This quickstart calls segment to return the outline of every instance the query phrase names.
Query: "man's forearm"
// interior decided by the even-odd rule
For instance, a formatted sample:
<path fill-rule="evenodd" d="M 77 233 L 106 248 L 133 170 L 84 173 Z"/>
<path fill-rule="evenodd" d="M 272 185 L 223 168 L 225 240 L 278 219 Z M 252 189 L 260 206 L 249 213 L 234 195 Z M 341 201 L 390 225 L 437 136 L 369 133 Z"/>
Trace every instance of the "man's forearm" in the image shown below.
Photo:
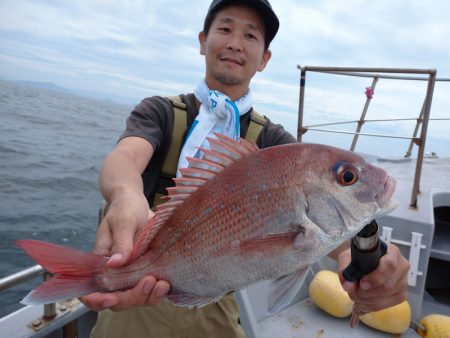
<path fill-rule="evenodd" d="M 143 186 L 141 174 L 136 167 L 132 158 L 125 152 L 119 150 L 115 150 L 106 157 L 100 172 L 100 177 L 99 181 L 100 185 L 100 191 L 107 202 L 110 203 L 117 197 L 130 192 L 134 193 L 143 191 Z"/>

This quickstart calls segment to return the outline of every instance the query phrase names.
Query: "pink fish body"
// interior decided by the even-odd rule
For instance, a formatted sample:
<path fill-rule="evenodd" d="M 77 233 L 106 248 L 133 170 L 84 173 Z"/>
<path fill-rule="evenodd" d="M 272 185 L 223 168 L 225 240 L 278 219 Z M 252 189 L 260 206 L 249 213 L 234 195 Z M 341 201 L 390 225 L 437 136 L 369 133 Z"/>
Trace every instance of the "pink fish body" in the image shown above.
<path fill-rule="evenodd" d="M 269 300 L 269 310 L 274 311 L 286 302 L 290 289 L 299 283 L 305 269 L 357 233 L 367 223 L 393 209 L 394 204 L 391 200 L 396 181 L 382 170 L 367 163 L 357 154 L 328 146 L 313 144 L 290 144 L 258 150 L 255 145 L 243 140 L 239 143 L 218 134 L 218 139 L 210 139 L 211 150 L 202 149 L 205 154 L 204 159 L 189 159 L 190 167 L 182 170 L 182 178 L 175 179 L 177 185 L 169 190 L 169 201 L 159 206 L 155 215 L 141 233 L 133 251 L 131 263 L 121 268 L 110 268 L 105 266 L 107 258 L 42 242 L 30 240 L 20 240 L 17 244 L 48 270 L 57 275 L 28 294 L 23 302 L 30 304 L 45 303 L 81 296 L 96 291 L 110 291 L 133 287 L 145 275 L 151 274 L 170 282 L 171 288 L 168 300 L 180 306 L 202 306 L 219 299 L 227 292 L 242 289 L 258 281 L 276 278 Z"/>

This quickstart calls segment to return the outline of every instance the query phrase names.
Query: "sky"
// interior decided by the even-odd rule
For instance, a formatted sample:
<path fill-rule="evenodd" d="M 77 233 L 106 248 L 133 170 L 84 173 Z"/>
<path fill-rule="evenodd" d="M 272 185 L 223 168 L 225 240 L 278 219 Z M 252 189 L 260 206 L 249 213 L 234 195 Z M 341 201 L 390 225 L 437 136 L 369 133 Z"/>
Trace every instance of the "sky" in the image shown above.
<path fill-rule="evenodd" d="M 193 91 L 204 75 L 204 60 L 199 51 L 198 37 L 210 0 L 126 0 L 80 0 L 76 1 L 56 0 L 0 0 L 0 79 L 49 82 L 71 89 L 104 93 L 114 99 L 136 103 L 145 97 L 153 95 L 172 95 Z M 255 99 L 255 108 L 296 135 L 299 94 L 299 66 L 392 67 L 427 69 L 434 68 L 438 70 L 438 78 L 450 78 L 450 2 L 446 0 L 348 0 L 344 1 L 272 0 L 272 5 L 280 20 L 280 29 L 271 46 L 272 58 L 264 71 L 256 75 L 251 84 Z M 309 124 L 358 119 L 366 101 L 365 88 L 373 83 L 371 78 L 358 78 L 308 72 L 307 79 L 304 122 Z M 367 117 L 372 119 L 395 118 L 417 118 L 425 97 L 426 81 L 380 80 L 377 84 Z M 428 150 L 450 157 L 450 121 L 431 121 L 429 128 L 433 136 L 427 140 Z M 450 117 L 450 82 L 436 82 L 432 108 L 432 117 Z M 361 141 L 361 151 L 394 155 L 392 149 L 399 149 L 402 156 L 409 144 L 404 141 L 389 141 L 383 148 L 379 138 L 363 137 Z M 372 132 L 392 132 L 410 137 L 414 126 L 412 122 L 404 124 L 383 122 L 378 125 L 368 123 L 363 131 Z M 310 142 L 328 141 L 343 147 L 349 147 L 352 138 L 309 131 L 303 140 Z M 343 127 L 354 131 L 355 124 Z"/>

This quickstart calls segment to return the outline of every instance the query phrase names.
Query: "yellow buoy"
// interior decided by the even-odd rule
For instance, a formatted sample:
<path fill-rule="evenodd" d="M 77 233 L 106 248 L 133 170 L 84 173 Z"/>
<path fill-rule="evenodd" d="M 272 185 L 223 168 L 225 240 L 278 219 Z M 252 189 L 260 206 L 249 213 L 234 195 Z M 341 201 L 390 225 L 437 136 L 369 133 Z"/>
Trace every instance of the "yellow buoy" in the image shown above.
<path fill-rule="evenodd" d="M 441 315 L 437 314 L 431 314 L 424 317 L 420 320 L 420 323 L 426 330 L 419 328 L 417 329 L 417 333 L 424 338 L 450 338 L 450 316 Z"/>
<path fill-rule="evenodd" d="M 316 274 L 309 286 L 309 295 L 316 305 L 324 311 L 336 317 L 342 318 L 347 317 L 352 313 L 353 306 L 353 302 L 350 298 L 347 293 L 342 287 L 337 273 L 329 270 L 322 270 Z"/>
<path fill-rule="evenodd" d="M 405 332 L 409 327 L 411 319 L 411 311 L 409 303 L 405 301 L 399 304 L 379 311 L 371 312 L 361 316 L 359 320 L 368 326 L 381 331 L 391 333 L 397 333 L 397 334 Z"/>

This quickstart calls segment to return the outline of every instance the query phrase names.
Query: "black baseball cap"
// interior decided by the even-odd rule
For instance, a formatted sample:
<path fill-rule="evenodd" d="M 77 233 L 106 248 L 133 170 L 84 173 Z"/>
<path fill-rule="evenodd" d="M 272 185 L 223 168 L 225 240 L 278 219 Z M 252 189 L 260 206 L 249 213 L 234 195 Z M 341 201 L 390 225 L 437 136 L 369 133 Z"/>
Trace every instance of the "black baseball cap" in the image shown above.
<path fill-rule="evenodd" d="M 205 19 L 203 32 L 207 32 L 209 29 L 217 11 L 227 6 L 232 5 L 246 5 L 250 7 L 254 8 L 258 11 L 261 16 L 265 25 L 265 45 L 267 49 L 268 47 L 275 36 L 279 28 L 279 21 L 270 4 L 268 0 L 213 0 L 209 8 Z"/>

